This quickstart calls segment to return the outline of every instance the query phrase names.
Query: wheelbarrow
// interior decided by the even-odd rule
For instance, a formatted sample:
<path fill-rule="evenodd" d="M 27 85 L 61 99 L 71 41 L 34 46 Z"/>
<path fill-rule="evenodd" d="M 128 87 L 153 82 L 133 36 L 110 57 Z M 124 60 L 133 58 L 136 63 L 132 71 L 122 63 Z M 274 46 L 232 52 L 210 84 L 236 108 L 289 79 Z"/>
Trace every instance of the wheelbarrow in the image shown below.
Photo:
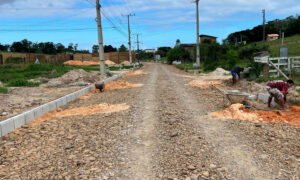
<path fill-rule="evenodd" d="M 223 101 L 226 106 L 233 104 L 235 104 L 239 103 L 244 104 L 245 101 L 250 94 L 249 94 L 245 92 L 241 92 L 237 90 L 227 91 L 222 90 L 217 87 L 213 86 L 216 90 L 218 90 L 222 95 L 223 93 Z M 228 102 L 225 102 L 226 101 Z"/>

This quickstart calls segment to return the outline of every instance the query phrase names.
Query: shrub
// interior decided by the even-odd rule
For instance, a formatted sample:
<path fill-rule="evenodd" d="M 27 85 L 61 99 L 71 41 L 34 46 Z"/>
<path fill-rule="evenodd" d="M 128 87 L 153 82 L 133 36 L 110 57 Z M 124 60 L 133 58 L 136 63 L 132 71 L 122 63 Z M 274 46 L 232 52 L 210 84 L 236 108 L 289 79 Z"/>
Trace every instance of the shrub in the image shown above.
<path fill-rule="evenodd" d="M 8 92 L 8 89 L 5 87 L 0 87 L 0 93 L 5 94 L 9 93 Z"/>
<path fill-rule="evenodd" d="M 23 78 L 19 78 L 11 80 L 8 82 L 8 86 L 13 87 L 21 87 L 25 86 L 30 87 L 34 87 L 39 86 L 39 83 L 29 82 L 27 79 Z"/>
<path fill-rule="evenodd" d="M 188 51 L 180 47 L 174 47 L 174 48 L 170 50 L 167 54 L 167 63 L 172 65 L 173 61 L 180 60 L 190 60 L 190 55 Z"/>

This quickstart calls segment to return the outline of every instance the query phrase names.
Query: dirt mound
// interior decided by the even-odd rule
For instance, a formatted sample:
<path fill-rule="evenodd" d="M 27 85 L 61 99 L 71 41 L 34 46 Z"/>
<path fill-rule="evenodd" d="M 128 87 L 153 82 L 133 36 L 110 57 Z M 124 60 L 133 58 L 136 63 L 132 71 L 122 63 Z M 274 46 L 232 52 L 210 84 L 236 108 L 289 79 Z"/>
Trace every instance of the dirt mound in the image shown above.
<path fill-rule="evenodd" d="M 288 111 L 253 111 L 245 108 L 244 105 L 240 104 L 233 104 L 226 109 L 222 111 L 209 114 L 209 116 L 213 117 L 226 118 L 236 119 L 243 120 L 247 120 L 256 122 L 263 121 L 269 123 L 288 123 L 292 125 L 300 126 L 300 106 L 293 106 L 288 109 Z"/>
<path fill-rule="evenodd" d="M 85 61 L 82 62 L 82 61 L 71 60 L 69 61 L 64 62 L 64 64 L 71 65 L 80 65 L 84 66 L 93 65 L 99 65 L 100 63 L 99 62 Z"/>
<path fill-rule="evenodd" d="M 126 103 L 122 104 L 118 104 L 112 105 L 105 103 L 101 104 L 99 104 L 95 105 L 70 109 L 63 111 L 60 109 L 58 109 L 52 112 L 48 113 L 41 117 L 31 122 L 29 125 L 34 126 L 39 124 L 44 121 L 49 120 L 56 117 L 78 116 L 87 116 L 96 114 L 111 113 L 118 112 L 126 110 L 130 108 Z"/>
<path fill-rule="evenodd" d="M 92 83 L 97 81 L 100 80 L 100 75 L 99 77 L 98 72 L 87 72 L 81 69 L 75 69 L 77 70 L 72 70 L 62 76 L 58 78 L 52 79 L 47 83 L 47 87 L 56 87 L 65 85 L 69 85 L 70 83 L 79 82 L 87 82 Z"/>
<path fill-rule="evenodd" d="M 130 88 L 137 87 L 141 87 L 144 85 L 142 84 L 132 84 L 128 82 L 124 81 L 112 81 L 110 82 L 105 85 L 105 89 L 103 90 L 110 90 L 119 89 Z"/>
<path fill-rule="evenodd" d="M 105 64 L 110 65 L 114 65 L 117 64 L 112 61 L 108 60 L 107 60 L 106 59 Z"/>
<path fill-rule="evenodd" d="M 200 79 L 196 79 L 198 80 L 194 80 L 189 83 L 190 86 L 195 87 L 205 88 L 213 86 L 217 86 L 219 87 L 224 86 L 221 81 L 213 80 L 208 80 Z"/>
<path fill-rule="evenodd" d="M 220 76 L 229 75 L 230 73 L 230 72 L 225 70 L 222 68 L 217 68 L 215 71 L 208 73 L 208 76 Z"/>
<path fill-rule="evenodd" d="M 141 70 L 137 70 L 135 71 L 130 71 L 123 76 L 124 77 L 132 76 L 141 75 L 145 75 L 146 73 Z"/>
<path fill-rule="evenodd" d="M 128 66 L 131 65 L 129 61 L 124 61 L 120 64 Z"/>

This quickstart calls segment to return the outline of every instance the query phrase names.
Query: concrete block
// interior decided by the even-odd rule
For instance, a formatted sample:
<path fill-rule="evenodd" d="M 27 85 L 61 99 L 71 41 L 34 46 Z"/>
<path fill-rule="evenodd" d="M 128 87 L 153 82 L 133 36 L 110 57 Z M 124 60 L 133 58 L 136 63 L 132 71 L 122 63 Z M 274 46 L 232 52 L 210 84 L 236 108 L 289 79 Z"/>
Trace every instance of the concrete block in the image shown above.
<path fill-rule="evenodd" d="M 60 108 L 58 107 L 62 106 L 62 99 L 60 98 L 58 99 L 57 99 L 53 102 L 55 102 L 57 108 Z"/>
<path fill-rule="evenodd" d="M 34 114 L 35 119 L 42 116 L 43 114 L 43 110 L 41 106 L 39 107 L 38 107 L 34 109 L 33 108 Z"/>
<path fill-rule="evenodd" d="M 49 112 L 56 110 L 54 109 L 57 109 L 56 103 L 57 102 L 53 101 L 49 103 L 48 102 Z"/>
<path fill-rule="evenodd" d="M 42 115 L 44 115 L 50 111 L 49 108 L 49 104 L 45 104 L 41 106 L 42 108 Z"/>
<path fill-rule="evenodd" d="M 35 115 L 33 110 L 29 110 L 31 111 L 28 111 L 24 113 L 25 119 L 25 124 L 27 124 L 34 120 L 35 120 Z"/>
<path fill-rule="evenodd" d="M 4 136 L 9 133 L 13 131 L 15 128 L 14 122 L 12 118 L 8 119 L 4 121 L 0 122 L 1 130 L 1 132 L 2 130 L 1 135 Z"/>
<path fill-rule="evenodd" d="M 68 102 L 67 101 L 67 97 L 65 96 L 61 98 L 62 100 L 62 106 L 66 105 Z"/>
<path fill-rule="evenodd" d="M 66 96 L 65 96 L 68 104 L 69 103 L 72 101 L 72 95 L 70 94 Z"/>
<path fill-rule="evenodd" d="M 25 115 L 23 114 L 19 114 L 21 115 L 18 115 L 12 118 L 14 122 L 14 125 L 15 129 L 20 128 L 24 125 L 25 125 Z"/>
<path fill-rule="evenodd" d="M 257 95 L 250 95 L 247 97 L 247 101 L 248 100 L 252 101 L 257 100 Z"/>
<path fill-rule="evenodd" d="M 259 93 L 257 99 L 265 103 L 268 103 L 268 99 L 270 95 L 269 94 Z M 272 108 L 273 107 L 277 107 L 279 105 L 274 101 L 274 97 L 271 103 Z"/>
<path fill-rule="evenodd" d="M 1 123 L 0 126 L 0 137 L 2 137 L 2 132 Z"/>

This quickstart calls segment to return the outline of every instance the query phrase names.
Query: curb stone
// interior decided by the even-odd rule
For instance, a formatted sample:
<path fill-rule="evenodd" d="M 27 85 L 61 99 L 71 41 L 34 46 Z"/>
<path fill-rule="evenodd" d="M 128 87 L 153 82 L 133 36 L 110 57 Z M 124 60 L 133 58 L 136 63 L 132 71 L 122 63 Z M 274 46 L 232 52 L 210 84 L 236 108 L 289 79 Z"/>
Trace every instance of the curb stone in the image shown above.
<path fill-rule="evenodd" d="M 23 125 L 27 124 L 49 112 L 53 111 L 58 108 L 67 104 L 73 101 L 95 89 L 95 86 L 96 85 L 92 84 L 87 87 L 67 95 L 55 100 L 35 108 L 17 115 L 1 122 L 0 123 L 0 137 L 4 136 L 18 128 L 22 127 Z M 121 77 L 128 72 L 123 72 L 119 74 L 106 79 L 103 81 L 105 84 L 109 82 L 117 79 Z"/>

